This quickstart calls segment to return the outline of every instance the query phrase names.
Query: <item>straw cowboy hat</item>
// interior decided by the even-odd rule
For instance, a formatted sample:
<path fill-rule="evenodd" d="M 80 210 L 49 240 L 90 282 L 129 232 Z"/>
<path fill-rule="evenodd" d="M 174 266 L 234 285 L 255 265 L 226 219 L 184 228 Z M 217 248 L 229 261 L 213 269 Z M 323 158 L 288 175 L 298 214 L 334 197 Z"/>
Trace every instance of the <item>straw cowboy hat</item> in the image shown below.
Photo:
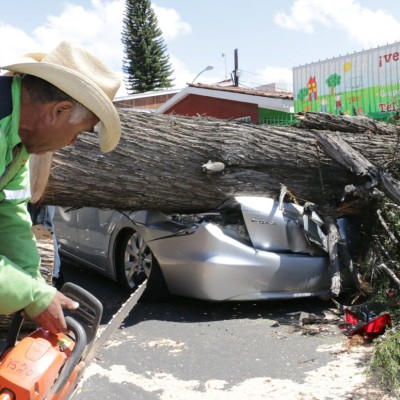
<path fill-rule="evenodd" d="M 81 47 L 68 41 L 64 41 L 50 53 L 28 53 L 13 62 L 0 68 L 14 72 L 32 75 L 46 80 L 92 111 L 100 120 L 98 132 L 101 151 L 106 152 L 113 150 L 118 143 L 121 135 L 121 128 L 119 116 L 112 102 L 120 85 L 120 81 L 116 75 L 96 57 Z"/>

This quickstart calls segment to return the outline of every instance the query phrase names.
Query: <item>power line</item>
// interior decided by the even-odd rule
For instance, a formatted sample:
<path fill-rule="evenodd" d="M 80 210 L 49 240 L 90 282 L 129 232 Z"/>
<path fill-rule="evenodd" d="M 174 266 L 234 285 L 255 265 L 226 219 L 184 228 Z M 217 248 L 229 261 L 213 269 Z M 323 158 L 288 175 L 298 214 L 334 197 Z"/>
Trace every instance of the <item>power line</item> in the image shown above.
<path fill-rule="evenodd" d="M 258 73 L 256 73 L 244 70 L 241 69 L 242 72 L 248 73 L 254 75 L 261 75 Z"/>

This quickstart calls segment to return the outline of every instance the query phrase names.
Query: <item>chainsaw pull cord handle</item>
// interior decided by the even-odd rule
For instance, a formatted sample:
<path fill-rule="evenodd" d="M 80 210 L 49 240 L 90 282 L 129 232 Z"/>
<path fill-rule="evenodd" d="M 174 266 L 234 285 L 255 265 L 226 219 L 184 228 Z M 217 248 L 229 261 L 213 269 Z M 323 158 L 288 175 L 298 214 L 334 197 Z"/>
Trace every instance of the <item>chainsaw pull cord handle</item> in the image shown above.
<path fill-rule="evenodd" d="M 7 389 L 3 389 L 5 390 L 0 393 L 0 400 L 16 400 L 16 398 L 15 394 L 11 391 Z"/>
<path fill-rule="evenodd" d="M 66 362 L 64 366 L 61 370 L 59 375 L 54 385 L 51 389 L 50 393 L 54 394 L 58 392 L 65 385 L 72 373 L 74 369 L 79 363 L 86 348 L 87 344 L 87 337 L 85 329 L 83 328 L 81 324 L 68 315 L 65 319 L 67 324 L 68 329 L 74 334 L 75 338 L 75 345 L 70 358 Z"/>
<path fill-rule="evenodd" d="M 8 389 L 4 389 L 4 390 L 0 392 L 0 400 L 16 400 L 16 396 L 15 395 L 12 391 Z"/>

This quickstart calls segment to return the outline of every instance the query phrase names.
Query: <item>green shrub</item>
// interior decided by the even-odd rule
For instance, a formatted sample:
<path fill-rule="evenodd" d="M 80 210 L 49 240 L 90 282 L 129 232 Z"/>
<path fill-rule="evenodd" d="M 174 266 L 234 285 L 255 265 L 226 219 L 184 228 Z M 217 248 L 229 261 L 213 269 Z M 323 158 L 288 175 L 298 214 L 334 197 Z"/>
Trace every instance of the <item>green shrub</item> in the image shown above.
<path fill-rule="evenodd" d="M 370 367 L 372 371 L 376 372 L 379 376 L 382 383 L 391 387 L 394 389 L 400 388 L 400 327 L 398 326 L 390 330 L 383 336 L 375 341 L 373 354 Z"/>

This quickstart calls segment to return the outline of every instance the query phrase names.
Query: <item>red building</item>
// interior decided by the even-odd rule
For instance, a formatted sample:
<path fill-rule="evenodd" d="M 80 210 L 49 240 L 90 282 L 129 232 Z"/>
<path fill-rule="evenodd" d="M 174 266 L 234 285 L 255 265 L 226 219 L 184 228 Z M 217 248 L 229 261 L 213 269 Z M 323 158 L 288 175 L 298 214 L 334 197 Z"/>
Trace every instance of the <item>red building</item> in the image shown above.
<path fill-rule="evenodd" d="M 222 119 L 238 119 L 259 124 L 285 124 L 293 118 L 293 93 L 276 90 L 274 85 L 269 85 L 255 89 L 231 86 L 200 84 L 190 84 L 183 89 L 169 89 L 143 93 L 118 98 L 113 101 L 117 108 L 126 109 L 148 110 L 159 113 L 192 116 L 207 116 Z"/>
<path fill-rule="evenodd" d="M 197 116 L 201 115 L 224 119 L 242 119 L 250 122 L 259 123 L 266 123 L 266 118 L 286 116 L 293 112 L 293 94 L 286 92 L 280 92 L 271 90 L 251 89 L 239 87 L 229 86 L 208 85 L 198 83 L 184 88 L 155 111 L 158 113 L 183 115 L 188 116 Z"/>

